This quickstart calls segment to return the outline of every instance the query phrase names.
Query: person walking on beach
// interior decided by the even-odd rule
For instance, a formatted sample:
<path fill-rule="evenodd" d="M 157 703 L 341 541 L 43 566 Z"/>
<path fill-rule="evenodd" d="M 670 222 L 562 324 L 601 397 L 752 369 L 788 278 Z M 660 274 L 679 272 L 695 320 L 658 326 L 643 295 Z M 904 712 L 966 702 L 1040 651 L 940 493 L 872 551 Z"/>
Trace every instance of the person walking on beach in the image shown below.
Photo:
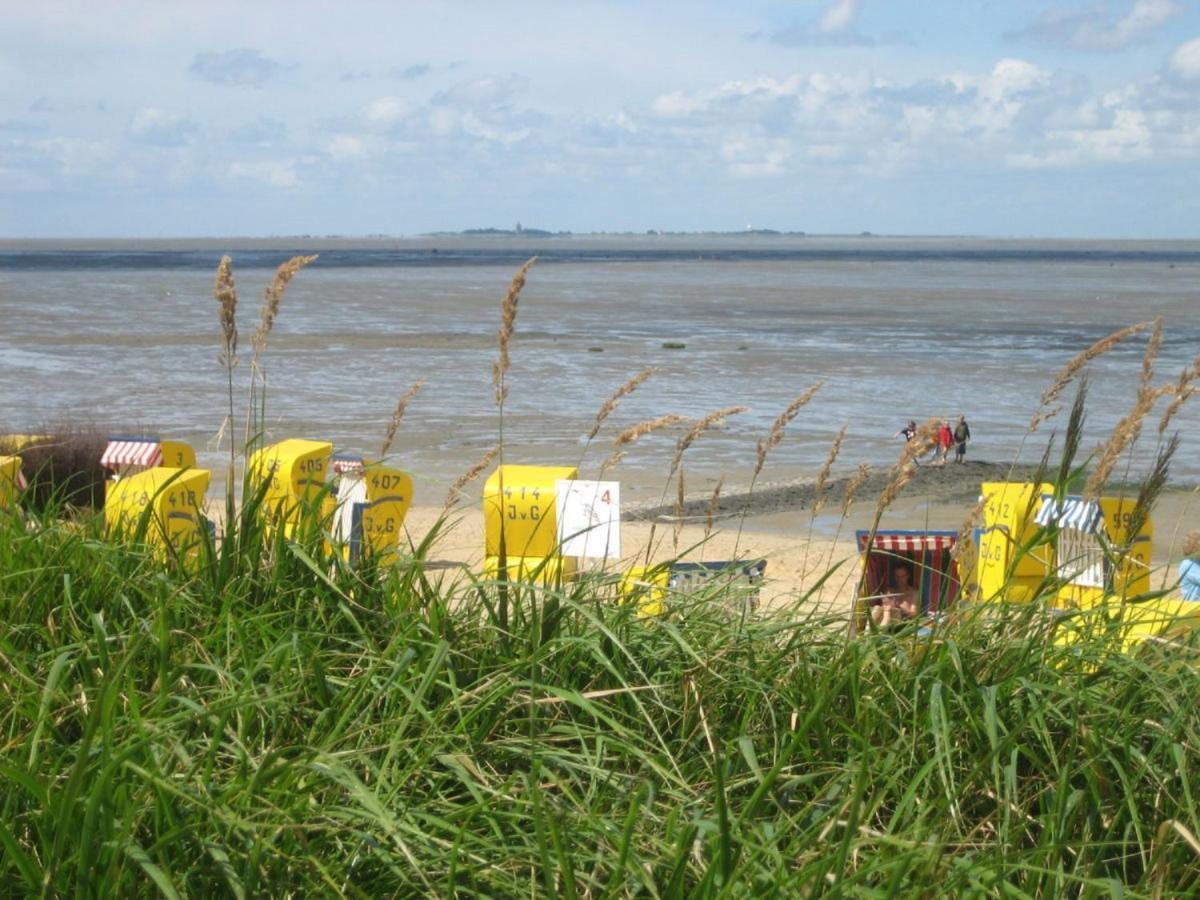
<path fill-rule="evenodd" d="M 912 443 L 918 436 L 918 429 L 915 420 L 909 420 L 909 422 L 892 436 L 898 436 L 903 438 L 907 445 Z M 921 456 L 917 455 L 912 458 L 913 465 L 921 466 Z M 937 450 L 936 445 L 933 450 L 933 457 L 936 461 Z"/>
<path fill-rule="evenodd" d="M 953 434 L 950 428 L 948 420 L 943 419 L 939 428 L 937 438 L 937 448 L 936 452 L 935 463 L 939 465 L 944 465 L 947 459 L 950 448 L 953 442 Z"/>
<path fill-rule="evenodd" d="M 969 426 L 965 419 L 964 415 L 960 414 L 954 430 L 953 435 L 956 456 L 955 459 L 956 463 L 961 463 L 965 461 L 966 446 L 971 437 Z"/>
<path fill-rule="evenodd" d="M 1184 600 L 1196 602 L 1200 600 L 1200 531 L 1192 531 L 1184 538 L 1182 549 L 1184 557 L 1179 566 L 1180 588 Z"/>

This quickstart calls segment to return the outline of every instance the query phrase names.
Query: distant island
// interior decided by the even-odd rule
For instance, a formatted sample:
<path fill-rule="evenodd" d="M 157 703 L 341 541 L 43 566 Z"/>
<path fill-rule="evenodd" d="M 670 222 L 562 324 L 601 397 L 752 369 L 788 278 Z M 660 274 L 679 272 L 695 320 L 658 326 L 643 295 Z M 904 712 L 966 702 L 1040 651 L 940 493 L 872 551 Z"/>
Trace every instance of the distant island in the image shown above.
<path fill-rule="evenodd" d="M 674 231 L 659 229 L 648 229 L 644 231 L 602 231 L 586 232 L 587 236 L 599 235 L 612 236 L 701 236 L 710 237 L 777 236 L 804 237 L 808 234 L 803 231 L 784 231 L 767 228 L 748 228 L 730 231 Z M 519 223 L 512 228 L 481 227 L 464 229 L 457 231 L 442 231 L 426 233 L 424 237 L 454 237 L 459 236 L 569 238 L 577 236 L 574 232 L 567 230 L 553 231 L 545 229 L 525 227 Z M 871 232 L 862 232 L 860 236 L 870 236 Z"/>

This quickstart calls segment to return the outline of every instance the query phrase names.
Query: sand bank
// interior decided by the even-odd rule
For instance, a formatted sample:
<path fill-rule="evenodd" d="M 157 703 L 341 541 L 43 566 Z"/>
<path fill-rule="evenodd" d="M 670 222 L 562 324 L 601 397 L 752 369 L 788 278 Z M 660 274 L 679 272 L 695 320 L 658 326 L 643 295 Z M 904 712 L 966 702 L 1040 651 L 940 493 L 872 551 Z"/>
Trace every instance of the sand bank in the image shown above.
<path fill-rule="evenodd" d="M 841 503 L 844 482 L 830 483 L 828 505 L 814 516 L 812 482 L 766 486 L 751 493 L 732 493 L 721 499 L 710 533 L 707 529 L 708 496 L 687 497 L 681 521 L 673 505 L 643 505 L 625 509 L 622 531 L 623 562 L 608 564 L 613 568 L 680 557 L 694 561 L 764 558 L 768 562 L 761 598 L 766 606 L 813 592 L 810 601 L 832 610 L 844 609 L 852 599 L 859 575 L 855 530 L 870 528 L 888 474 L 881 470 L 862 484 L 843 517 Z M 920 468 L 904 492 L 882 513 L 880 528 L 959 530 L 975 505 L 982 481 L 1006 480 L 1010 466 L 983 462 Z M 1161 496 L 1154 509 L 1156 574 L 1153 583 L 1158 588 L 1164 571 L 1172 582 L 1181 540 L 1188 531 L 1200 527 L 1200 489 L 1172 489 Z M 458 507 L 451 515 L 450 527 L 439 537 L 432 554 L 441 564 L 481 568 L 483 555 L 483 517 L 478 505 Z M 443 513 L 439 507 L 413 507 L 405 524 L 411 539 L 418 543 Z M 835 565 L 838 570 L 817 590 L 815 585 Z M 1012 472 L 1014 480 L 1032 476 L 1025 468 Z"/>

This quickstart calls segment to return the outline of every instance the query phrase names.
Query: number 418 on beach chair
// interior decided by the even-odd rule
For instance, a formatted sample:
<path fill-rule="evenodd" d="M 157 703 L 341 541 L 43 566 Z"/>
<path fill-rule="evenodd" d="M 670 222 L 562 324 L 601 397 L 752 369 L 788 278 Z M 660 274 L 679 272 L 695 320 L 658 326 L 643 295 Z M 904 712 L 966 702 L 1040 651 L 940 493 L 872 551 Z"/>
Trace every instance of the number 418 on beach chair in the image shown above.
<path fill-rule="evenodd" d="M 110 440 L 99 462 L 113 473 L 113 478 L 107 482 L 105 498 L 105 525 L 110 534 L 129 536 L 141 535 L 146 544 L 155 548 L 159 554 L 187 558 L 197 551 L 202 540 L 201 528 L 211 530 L 206 514 L 206 492 L 212 475 L 208 470 L 196 468 L 194 451 L 185 443 L 143 437 L 115 437 Z"/>

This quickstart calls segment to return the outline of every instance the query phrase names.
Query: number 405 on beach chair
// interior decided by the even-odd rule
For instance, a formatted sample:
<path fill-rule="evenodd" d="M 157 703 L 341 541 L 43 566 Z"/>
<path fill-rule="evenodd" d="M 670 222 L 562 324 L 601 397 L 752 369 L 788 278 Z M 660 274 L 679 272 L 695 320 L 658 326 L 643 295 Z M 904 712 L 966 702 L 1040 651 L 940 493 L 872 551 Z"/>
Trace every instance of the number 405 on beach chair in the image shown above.
<path fill-rule="evenodd" d="M 301 439 L 287 439 L 254 451 L 248 461 L 249 482 L 254 497 L 261 500 L 261 513 L 268 533 L 281 526 L 286 537 L 293 537 L 302 524 L 316 530 L 322 516 L 322 495 L 326 490 L 326 474 L 333 451 L 333 443 Z"/>

